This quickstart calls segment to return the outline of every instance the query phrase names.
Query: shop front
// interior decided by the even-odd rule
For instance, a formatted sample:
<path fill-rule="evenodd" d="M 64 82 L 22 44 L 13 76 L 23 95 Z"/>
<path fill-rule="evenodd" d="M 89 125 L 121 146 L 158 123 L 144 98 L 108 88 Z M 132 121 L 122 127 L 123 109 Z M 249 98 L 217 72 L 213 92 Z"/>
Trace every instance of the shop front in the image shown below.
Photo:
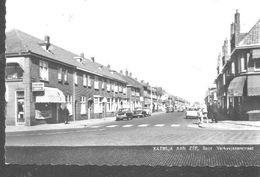
<path fill-rule="evenodd" d="M 46 87 L 44 87 L 43 91 L 38 91 L 34 93 L 35 95 L 35 118 L 36 124 L 51 123 L 53 123 L 64 122 L 64 118 L 60 116 L 60 107 L 61 103 L 65 103 L 65 97 L 62 91 L 56 88 Z"/>

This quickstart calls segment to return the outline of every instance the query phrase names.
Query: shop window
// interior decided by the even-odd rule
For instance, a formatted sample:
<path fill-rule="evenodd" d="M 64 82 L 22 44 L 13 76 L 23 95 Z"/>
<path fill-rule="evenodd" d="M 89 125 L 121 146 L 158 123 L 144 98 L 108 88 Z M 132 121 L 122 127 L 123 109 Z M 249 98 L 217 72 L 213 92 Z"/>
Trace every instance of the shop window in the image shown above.
<path fill-rule="evenodd" d="M 260 71 L 260 60 L 255 60 L 254 65 L 255 71 Z"/>
<path fill-rule="evenodd" d="M 36 103 L 35 106 L 35 119 L 48 119 L 52 118 L 52 108 L 50 103 Z"/>
<path fill-rule="evenodd" d="M 81 110 L 80 113 L 82 114 L 86 114 L 87 110 L 86 112 L 86 97 L 82 96 L 81 95 L 80 102 L 81 106 Z"/>
<path fill-rule="evenodd" d="M 103 105 L 102 100 L 103 98 L 100 97 L 99 100 L 99 112 L 101 113 L 103 109 Z"/>
<path fill-rule="evenodd" d="M 7 63 L 6 66 L 6 79 L 10 80 L 15 79 L 22 79 L 23 77 L 23 72 L 24 72 L 23 70 L 18 63 Z"/>
<path fill-rule="evenodd" d="M 48 67 L 48 63 L 44 61 L 41 61 L 40 59 L 39 64 L 39 70 L 40 74 L 39 72 L 40 78 L 41 79 L 47 81 L 49 80 L 48 74 L 49 72 Z"/>

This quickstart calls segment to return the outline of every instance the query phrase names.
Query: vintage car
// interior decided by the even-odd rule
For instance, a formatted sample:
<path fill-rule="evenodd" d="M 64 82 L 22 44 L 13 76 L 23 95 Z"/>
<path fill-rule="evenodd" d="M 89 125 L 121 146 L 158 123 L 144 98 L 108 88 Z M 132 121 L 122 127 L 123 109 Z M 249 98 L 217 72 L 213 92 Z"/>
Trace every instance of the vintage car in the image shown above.
<path fill-rule="evenodd" d="M 128 119 L 126 120 L 133 119 L 133 112 L 128 108 L 122 108 L 120 109 L 119 109 L 116 115 L 116 121 L 121 120 Z"/>
<path fill-rule="evenodd" d="M 192 108 L 190 108 L 186 110 L 186 115 L 185 117 L 186 119 L 191 118 L 198 118 L 199 116 L 198 109 Z"/>

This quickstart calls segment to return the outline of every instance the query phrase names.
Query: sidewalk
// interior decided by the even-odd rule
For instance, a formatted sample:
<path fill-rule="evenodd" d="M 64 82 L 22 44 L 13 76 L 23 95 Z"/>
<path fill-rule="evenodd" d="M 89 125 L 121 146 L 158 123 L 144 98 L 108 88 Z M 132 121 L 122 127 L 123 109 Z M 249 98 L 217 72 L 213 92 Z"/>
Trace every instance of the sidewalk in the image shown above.
<path fill-rule="evenodd" d="M 230 130 L 260 130 L 260 121 L 236 121 L 228 120 L 218 121 L 218 123 L 214 123 L 209 120 L 209 123 L 201 123 L 197 125 L 201 128 L 212 129 Z"/>
<path fill-rule="evenodd" d="M 52 124 L 43 124 L 31 126 L 6 126 L 6 127 L 5 131 L 8 132 L 30 131 L 47 130 L 67 129 L 82 128 L 97 124 L 103 123 L 112 122 L 116 120 L 116 117 L 108 117 L 100 119 L 81 120 L 75 121 L 71 121 L 67 124 L 62 123 Z"/>
<path fill-rule="evenodd" d="M 17 132 L 30 131 L 49 130 L 68 129 L 82 128 L 98 124 L 110 122 L 114 122 L 116 119 L 116 117 L 105 117 L 107 118 L 97 119 L 83 120 L 71 121 L 67 124 L 62 123 L 50 124 L 42 124 L 31 126 L 22 126 L 24 125 L 18 126 L 6 126 L 5 132 Z M 151 114 L 154 115 L 156 115 L 164 113 L 165 112 L 155 112 Z"/>

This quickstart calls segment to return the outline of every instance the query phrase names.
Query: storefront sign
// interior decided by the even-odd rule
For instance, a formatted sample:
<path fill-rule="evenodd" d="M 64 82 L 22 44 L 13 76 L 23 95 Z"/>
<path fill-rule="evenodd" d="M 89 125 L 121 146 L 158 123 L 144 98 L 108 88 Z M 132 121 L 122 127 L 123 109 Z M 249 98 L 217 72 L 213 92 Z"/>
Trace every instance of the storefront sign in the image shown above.
<path fill-rule="evenodd" d="M 33 82 L 32 85 L 32 90 L 33 92 L 38 91 L 44 91 L 44 83 L 40 82 Z"/>

